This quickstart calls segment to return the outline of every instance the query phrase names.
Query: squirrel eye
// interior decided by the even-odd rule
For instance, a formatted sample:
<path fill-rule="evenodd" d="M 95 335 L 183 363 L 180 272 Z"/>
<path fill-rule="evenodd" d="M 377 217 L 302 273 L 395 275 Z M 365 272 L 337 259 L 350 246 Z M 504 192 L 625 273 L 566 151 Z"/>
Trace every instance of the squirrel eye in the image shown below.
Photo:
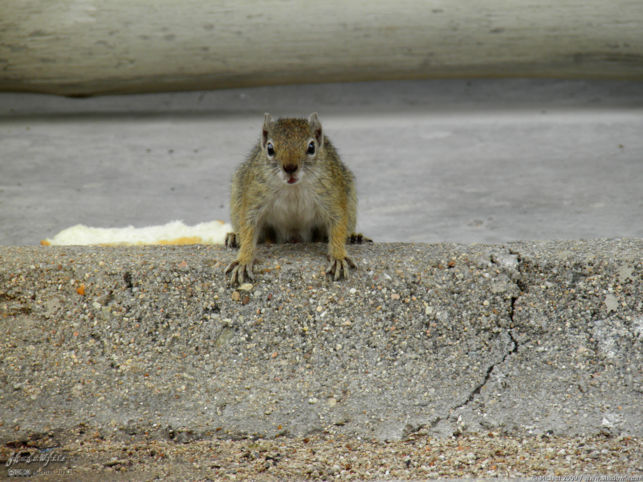
<path fill-rule="evenodd" d="M 307 152 L 308 155 L 311 155 L 315 153 L 315 145 L 314 141 L 311 140 L 308 145 Z"/>
<path fill-rule="evenodd" d="M 273 157 L 275 153 L 274 147 L 272 143 L 273 142 L 268 142 L 266 146 L 267 153 L 269 157 Z"/>

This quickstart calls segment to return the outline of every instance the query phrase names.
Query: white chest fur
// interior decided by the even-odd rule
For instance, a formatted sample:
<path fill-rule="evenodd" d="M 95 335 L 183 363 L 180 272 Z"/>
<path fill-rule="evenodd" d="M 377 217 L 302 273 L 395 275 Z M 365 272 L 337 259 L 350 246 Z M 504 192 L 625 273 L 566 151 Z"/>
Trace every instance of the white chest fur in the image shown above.
<path fill-rule="evenodd" d="M 321 227 L 325 225 L 323 214 L 313 190 L 303 181 L 293 186 L 283 184 L 276 190 L 274 198 L 266 207 L 263 218 L 264 224 L 274 229 L 277 242 L 285 242 L 295 240 L 306 242 L 311 241 L 313 229 Z"/>

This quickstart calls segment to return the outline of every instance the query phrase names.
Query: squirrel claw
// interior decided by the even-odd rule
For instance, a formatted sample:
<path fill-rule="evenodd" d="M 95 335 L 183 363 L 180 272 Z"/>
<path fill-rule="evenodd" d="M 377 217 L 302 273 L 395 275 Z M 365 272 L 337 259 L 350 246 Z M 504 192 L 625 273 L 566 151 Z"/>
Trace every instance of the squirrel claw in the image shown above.
<path fill-rule="evenodd" d="M 225 274 L 230 273 L 230 284 L 233 286 L 242 284 L 244 281 L 249 280 L 254 281 L 253 268 L 253 263 L 247 264 L 242 264 L 238 261 L 234 261 L 225 268 Z"/>
<path fill-rule="evenodd" d="M 232 232 L 226 234 L 225 241 L 225 246 L 228 248 L 238 248 L 239 246 L 236 233 Z"/>
<path fill-rule="evenodd" d="M 332 258 L 330 262 L 326 271 L 326 274 L 329 275 L 336 281 L 342 278 L 347 279 L 349 278 L 349 267 L 356 268 L 355 264 L 350 258 L 346 257 L 342 259 Z"/>
<path fill-rule="evenodd" d="M 373 240 L 365 236 L 361 233 L 352 233 L 349 237 L 348 242 L 351 244 L 356 244 L 371 243 L 374 241 Z"/>

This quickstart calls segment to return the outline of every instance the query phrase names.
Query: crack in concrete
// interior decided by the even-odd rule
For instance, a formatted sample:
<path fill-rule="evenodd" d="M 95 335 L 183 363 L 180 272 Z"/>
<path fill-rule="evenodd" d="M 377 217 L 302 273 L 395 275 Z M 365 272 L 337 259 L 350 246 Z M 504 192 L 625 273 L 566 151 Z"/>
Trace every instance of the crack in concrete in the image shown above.
<path fill-rule="evenodd" d="M 484 387 L 489 381 L 496 367 L 503 364 L 509 356 L 518 352 L 520 346 L 511 329 L 506 331 L 511 342 L 512 346 L 502 357 L 500 361 L 494 363 L 489 366 L 482 381 L 474 387 L 465 400 L 457 405 L 449 408 L 447 416 L 438 416 L 433 419 L 427 424 L 422 424 L 409 430 L 406 430 L 403 438 L 407 438 L 413 434 L 418 432 L 428 426 L 428 429 L 433 429 L 444 420 L 451 421 L 456 423 L 460 420 L 454 417 L 454 412 L 465 407 L 472 402 L 481 392 Z M 517 297 L 512 298 L 512 309 Z"/>
<path fill-rule="evenodd" d="M 448 412 L 447 420 L 453 420 L 454 412 L 465 407 L 475 400 L 485 386 L 489 381 L 495 369 L 506 361 L 508 357 L 518 352 L 520 345 L 513 333 L 514 320 L 516 308 L 515 305 L 521 295 L 527 291 L 527 287 L 522 270 L 522 258 L 519 252 L 508 249 L 508 254 L 516 256 L 516 267 L 511 269 L 515 269 L 518 273 L 518 277 L 510 276 L 511 280 L 519 290 L 519 295 L 511 297 L 508 311 L 509 319 L 509 327 L 505 332 L 511 343 L 511 347 L 505 352 L 500 360 L 490 365 L 487 369 L 482 381 L 475 386 L 464 401 L 450 408 Z M 506 265 L 504 266 L 493 253 L 490 257 L 490 261 L 504 269 L 508 269 Z M 442 419 L 441 417 L 430 425 L 434 428 Z"/>
<path fill-rule="evenodd" d="M 438 416 L 432 419 L 426 424 L 422 424 L 412 427 L 406 426 L 402 438 L 408 438 L 422 430 L 427 428 L 430 430 L 435 428 L 444 420 L 451 421 L 457 423 L 458 419 L 454 419 L 454 412 L 465 407 L 473 401 L 481 392 L 484 387 L 489 381 L 496 367 L 503 364 L 509 356 L 518 352 L 520 345 L 512 331 L 516 309 L 515 304 L 523 293 L 527 292 L 527 287 L 522 270 L 522 259 L 521 254 L 508 248 L 508 253 L 516 257 L 516 267 L 509 267 L 498 259 L 494 253 L 489 256 L 490 262 L 498 266 L 504 270 L 516 270 L 519 276 L 508 276 L 519 290 L 520 295 L 511 297 L 508 309 L 509 327 L 505 332 L 511 343 L 511 347 L 505 352 L 500 360 L 490 365 L 487 369 L 481 382 L 475 386 L 464 401 L 447 409 L 448 416 Z"/>
<path fill-rule="evenodd" d="M 518 352 L 519 345 L 516 339 L 515 339 L 511 330 L 507 330 L 507 334 L 513 346 L 502 356 L 501 360 L 489 366 L 482 381 L 477 385 L 473 389 L 468 396 L 465 401 L 449 409 L 449 418 L 451 417 L 453 412 L 466 406 L 474 400 L 476 396 L 480 394 L 481 391 L 490 379 L 492 374 L 496 367 L 504 363 L 509 356 Z"/>

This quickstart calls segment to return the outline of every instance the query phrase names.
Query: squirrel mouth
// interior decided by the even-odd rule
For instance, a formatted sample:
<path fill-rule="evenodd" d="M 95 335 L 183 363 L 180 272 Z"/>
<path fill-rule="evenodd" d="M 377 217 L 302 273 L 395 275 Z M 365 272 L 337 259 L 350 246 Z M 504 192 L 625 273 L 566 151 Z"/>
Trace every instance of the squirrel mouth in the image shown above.
<path fill-rule="evenodd" d="M 299 180 L 296 177 L 292 176 L 290 176 L 287 181 L 288 184 L 293 184 L 297 182 Z"/>

